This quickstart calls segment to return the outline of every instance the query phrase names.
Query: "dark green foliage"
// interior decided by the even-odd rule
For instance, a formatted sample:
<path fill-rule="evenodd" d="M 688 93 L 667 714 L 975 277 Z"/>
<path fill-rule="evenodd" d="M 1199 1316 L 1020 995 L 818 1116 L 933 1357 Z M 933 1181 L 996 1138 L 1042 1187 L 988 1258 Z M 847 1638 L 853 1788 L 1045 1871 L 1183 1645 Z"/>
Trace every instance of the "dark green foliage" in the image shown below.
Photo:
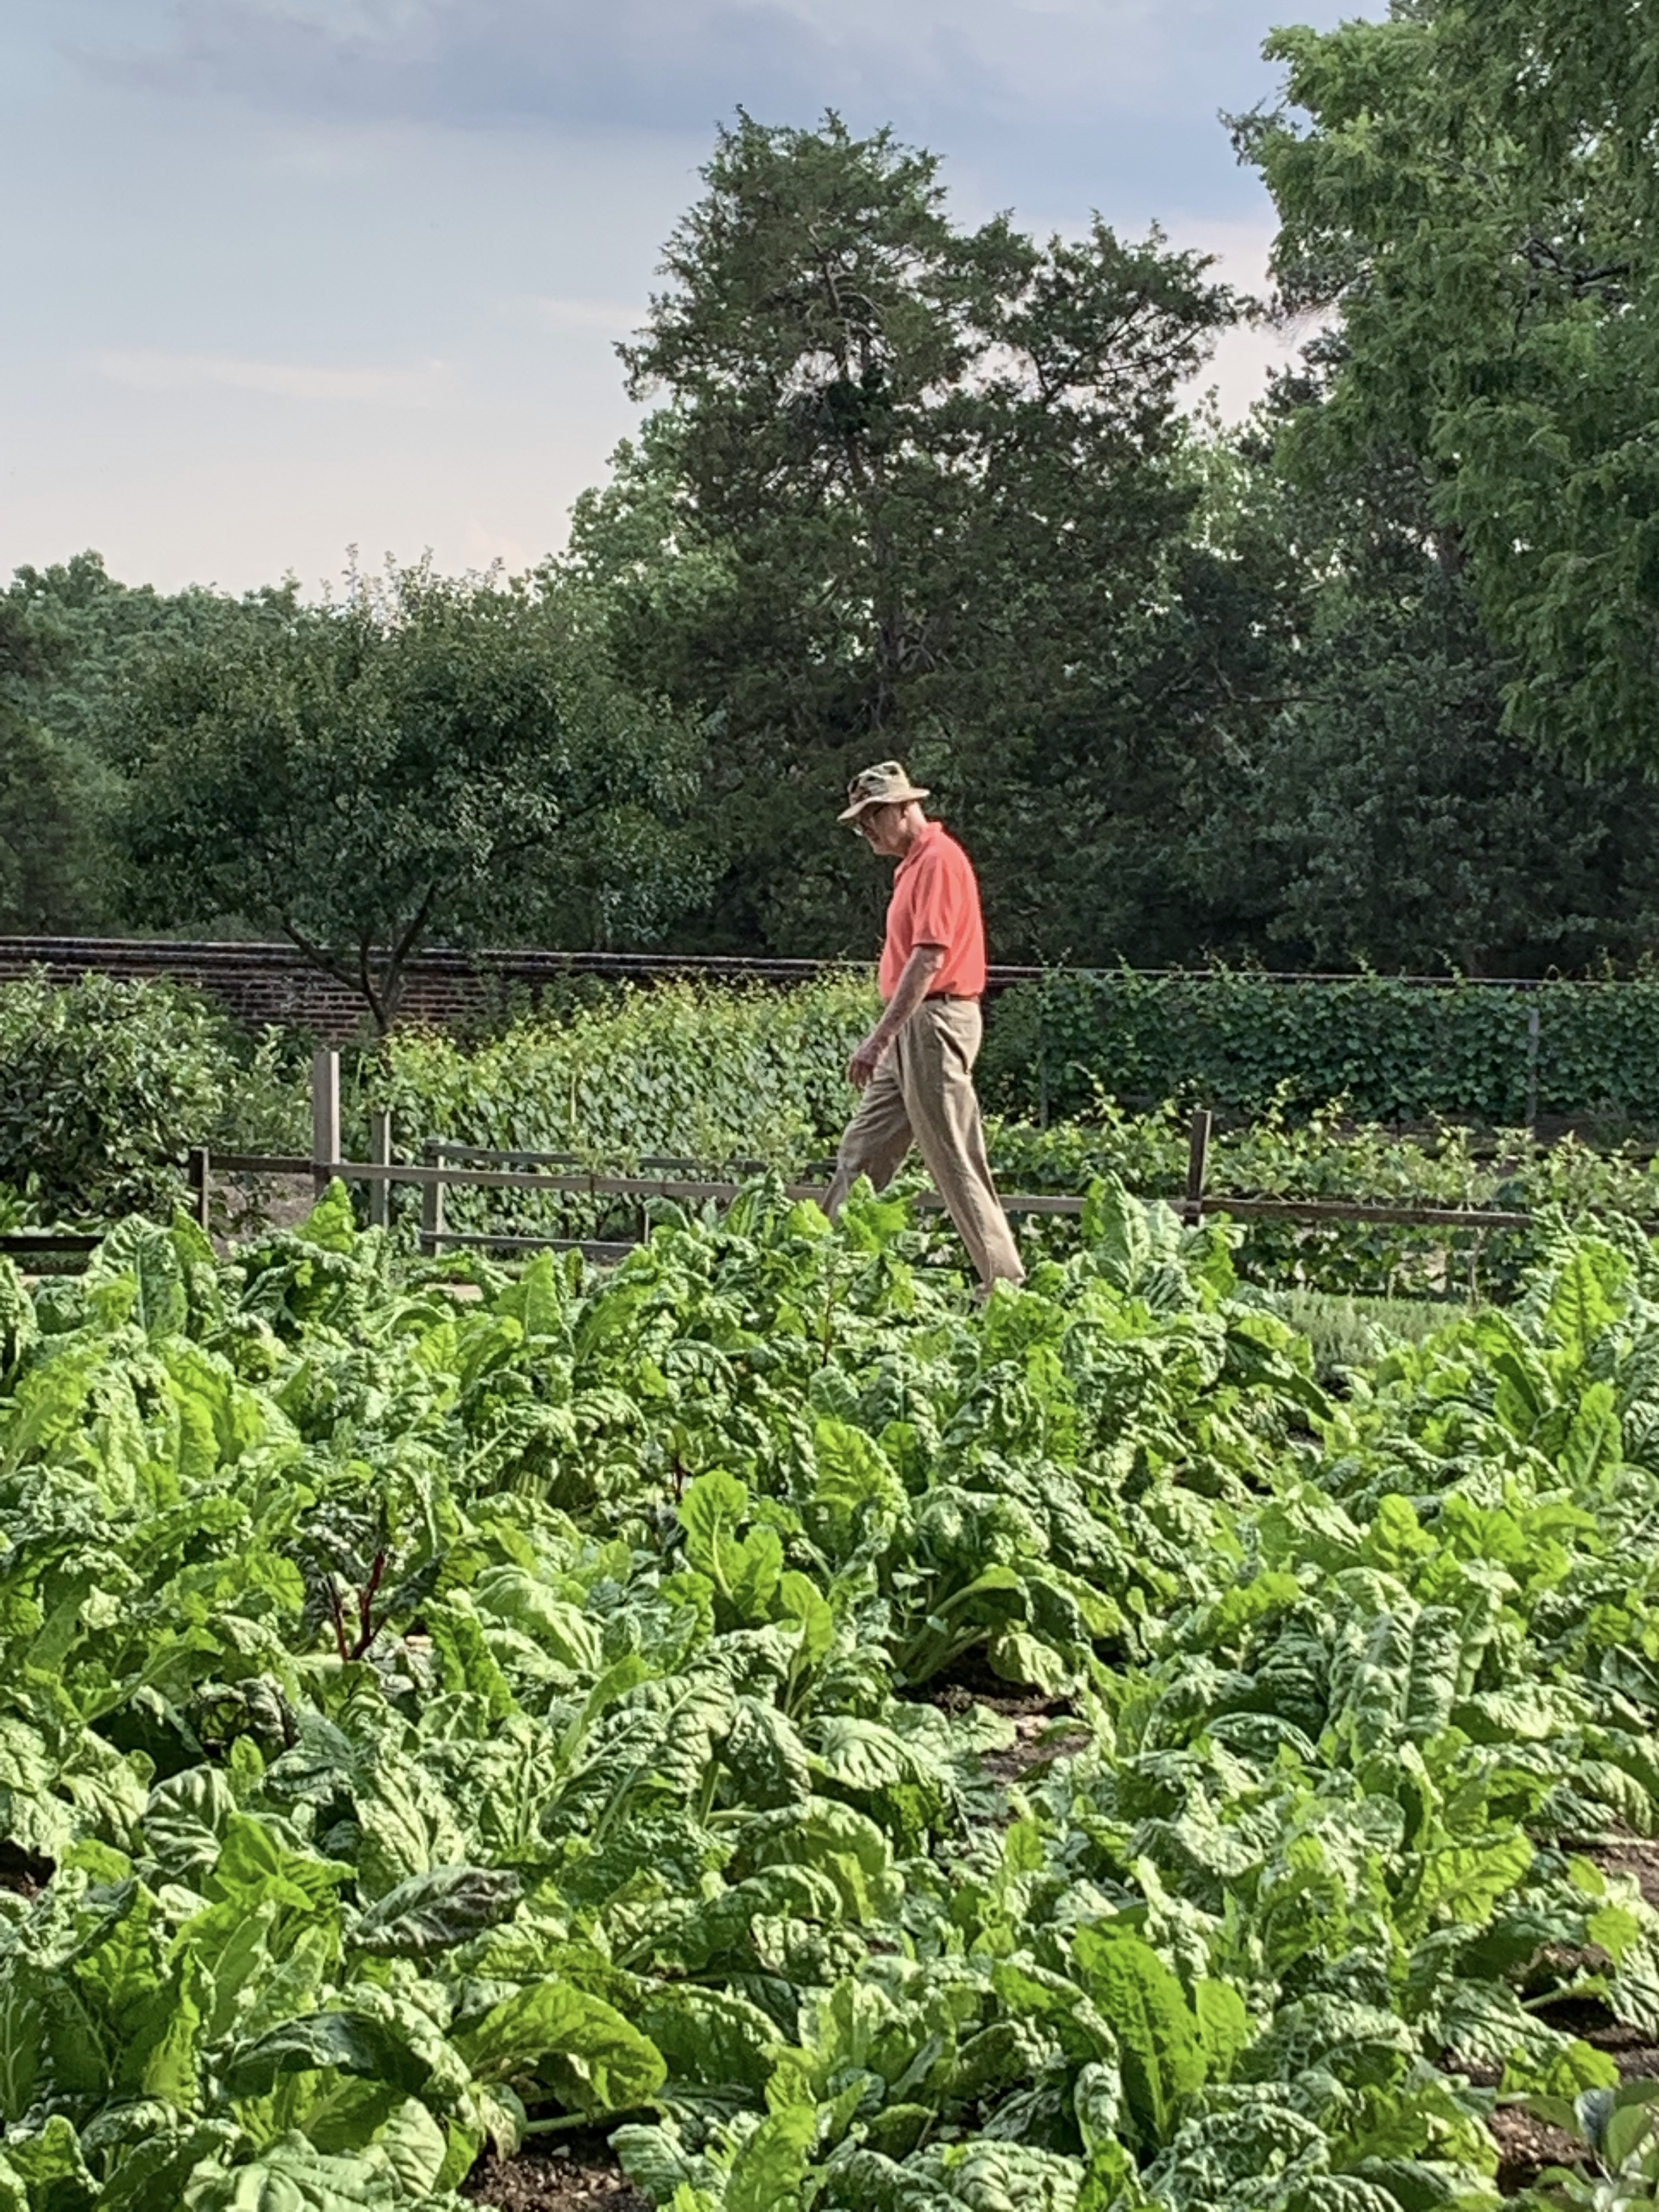
<path fill-rule="evenodd" d="M 32 617 L 14 594 L 0 594 L 0 930 L 29 934 L 73 929 L 105 913 L 112 892 L 106 852 L 99 842 L 108 781 L 82 738 L 54 731 L 40 719 L 40 692 L 67 653 L 63 639 Z"/>
<path fill-rule="evenodd" d="M 34 696 L 40 717 L 56 736 L 104 759 L 109 753 L 132 684 L 154 662 L 177 652 L 216 644 L 231 650 L 238 641 L 289 618 L 298 601 L 297 587 L 292 580 L 235 597 L 198 585 L 169 595 L 146 585 L 130 586 L 110 575 L 100 554 L 88 550 L 42 569 L 26 565 L 17 570 L 4 598 L 52 646 L 51 658 L 38 680 Z"/>
<path fill-rule="evenodd" d="M 1278 701 L 1218 804 L 1191 833 L 1189 860 L 1216 915 L 1230 896 L 1269 965 L 1537 975 L 1555 967 L 1582 972 L 1607 956 L 1633 966 L 1651 946 L 1659 899 L 1659 789 L 1632 771 L 1592 777 L 1504 732 L 1503 694 L 1516 669 L 1489 636 L 1467 567 L 1449 554 L 1434 528 L 1431 476 L 1410 453 L 1383 448 L 1335 467 L 1326 434 L 1340 406 L 1343 346 L 1329 334 L 1307 348 L 1306 374 L 1283 379 L 1242 442 L 1234 536 L 1239 561 L 1259 567 L 1263 539 L 1294 549 L 1269 597 L 1285 633 L 1273 665 Z"/>
<path fill-rule="evenodd" d="M 907 752 L 980 863 L 993 941 L 1003 957 L 1148 963 L 1215 957 L 1522 973 L 1641 957 L 1659 908 L 1659 799 L 1636 776 L 1550 763 L 1504 725 L 1528 652 L 1499 623 L 1445 502 L 1447 465 L 1411 394 L 1435 385 L 1425 368 L 1359 406 L 1360 339 L 1423 347 L 1426 323 L 1389 320 L 1412 280 L 1364 270 L 1296 197 L 1352 183 L 1338 158 L 1256 118 L 1242 135 L 1282 191 L 1284 285 L 1347 312 L 1243 441 L 1201 434 L 1176 412 L 1178 388 L 1232 307 L 1189 257 L 1095 233 L 1083 244 L 1042 247 L 998 222 L 970 234 L 951 222 L 932 157 L 829 121 L 818 131 L 768 130 L 746 119 L 720 139 L 704 196 L 674 234 L 650 330 L 626 355 L 638 392 L 667 399 L 577 517 L 571 571 L 593 592 L 619 670 L 709 717 L 709 841 L 724 869 L 714 902 L 680 924 L 684 945 L 861 954 L 877 936 L 885 880 L 830 826 L 842 777 L 875 751 Z M 1403 23 L 1354 50 L 1383 83 L 1418 34 Z M 1389 122 L 1430 197 L 1438 153 L 1412 140 L 1416 114 Z M 1317 83 L 1318 41 L 1294 46 L 1298 96 Z"/>
<path fill-rule="evenodd" d="M 578 508 L 574 571 L 605 594 L 613 650 L 629 680 L 710 716 L 709 831 L 726 872 L 696 932 L 704 943 L 864 955 L 878 930 L 884 884 L 832 817 L 850 770 L 896 750 L 939 787 L 953 819 L 1003 841 L 991 854 L 998 938 L 1006 950 L 1114 942 L 1120 923 L 1111 851 L 1120 817 L 1162 801 L 1178 763 L 1212 743 L 1204 722 L 1220 690 L 1213 663 L 1243 648 L 1250 618 L 1241 608 L 1195 627 L 1191 599 L 1227 598 L 1214 565 L 1182 540 L 1200 491 L 1176 395 L 1235 308 L 1200 256 L 1121 240 L 1098 221 L 1082 240 L 1040 245 L 1000 218 L 969 232 L 950 220 L 934 158 L 881 132 L 860 140 L 833 115 L 817 131 L 765 128 L 746 118 L 720 136 L 701 198 L 672 237 L 648 331 L 625 355 L 635 392 L 666 397 L 606 489 Z M 1034 869 L 1036 852 L 1059 839 L 1076 865 Z"/>
<path fill-rule="evenodd" d="M 288 1054 L 274 1038 L 256 1048 L 200 996 L 164 982 L 131 982 L 95 975 L 61 987 L 39 976 L 0 986 L 0 1185 L 12 1185 L 35 1220 L 107 1219 L 130 1210 L 168 1210 L 182 1198 L 185 1155 L 191 1145 L 216 1142 L 290 1150 L 304 1132 L 302 1094 Z"/>
<path fill-rule="evenodd" d="M 1278 32 L 1267 51 L 1288 65 L 1287 111 L 1246 118 L 1239 141 L 1273 191 L 1282 218 L 1274 264 L 1291 307 L 1340 308 L 1340 359 L 1329 407 L 1307 426 L 1304 463 L 1341 474 L 1385 451 L 1409 455 L 1424 471 L 1440 556 L 1468 574 L 1505 668 L 1511 726 L 1579 762 L 1654 762 L 1659 599 L 1650 398 L 1659 359 L 1659 280 L 1653 159 L 1655 35 L 1649 10 L 1522 0 L 1401 0 L 1386 21 Z"/>
<path fill-rule="evenodd" d="M 197 586 L 173 595 L 117 581 L 94 551 L 41 570 L 25 565 L 0 597 L 0 928 L 33 933 L 75 933 L 117 929 L 134 918 L 118 834 L 124 787 L 119 757 L 131 689 L 159 659 L 212 645 L 231 652 L 261 627 L 283 620 L 295 602 L 293 585 L 260 590 L 240 599 Z"/>
<path fill-rule="evenodd" d="M 625 364 L 635 394 L 660 403 L 578 514 L 570 551 L 507 599 L 530 620 L 508 653 L 467 650 L 453 683 L 357 684 L 295 651 L 337 635 L 286 586 L 245 598 L 124 587 L 92 556 L 17 575 L 0 619 L 0 925 L 285 927 L 391 1017 L 404 942 L 442 934 L 867 955 L 878 935 L 886 877 L 831 819 L 848 769 L 902 751 L 980 861 L 994 945 L 1002 957 L 1081 963 L 1227 961 L 1534 974 L 1639 963 L 1659 920 L 1659 788 L 1644 781 L 1659 699 L 1659 508 L 1649 416 L 1656 371 L 1652 33 L 1643 9 L 1528 0 L 1401 0 L 1384 21 L 1277 34 L 1288 106 L 1236 126 L 1278 201 L 1280 303 L 1327 317 L 1304 361 L 1241 437 L 1183 415 L 1182 396 L 1238 302 L 1160 237 L 1051 240 L 952 218 L 934 156 L 880 132 L 737 123 L 720 134 L 700 197 L 667 242 L 665 287 Z M 283 818 L 305 896 L 257 861 L 246 793 L 284 787 L 337 803 Z M 128 877 L 112 840 L 134 726 L 149 768 L 131 795 L 131 848 L 155 863 Z M 416 722 L 451 764 L 440 774 L 386 734 Z M 523 737 L 552 707 L 562 749 L 537 762 Z M 428 611 L 489 602 L 427 578 Z M 504 823 L 518 823 L 548 866 L 523 868 Z"/>
<path fill-rule="evenodd" d="M 357 579 L 343 605 L 294 609 L 280 628 L 231 652 L 206 648 L 159 662 L 134 700 L 126 753 L 131 781 L 125 822 L 139 908 L 155 919 L 233 920 L 282 931 L 311 961 L 357 990 L 378 1031 L 396 1020 L 410 958 L 434 939 L 462 943 L 536 934 L 588 943 L 649 930 L 698 878 L 696 856 L 667 826 L 688 786 L 686 733 L 637 701 L 580 699 L 580 646 L 526 587 L 437 578 L 425 568 L 390 574 L 382 589 Z"/>
<path fill-rule="evenodd" d="M 998 1001 L 983 1059 L 981 1085 L 988 1101 L 1010 1111 L 1077 1115 L 1100 1095 L 1129 1101 L 1172 1099 L 1255 1116 L 1276 1108 L 1299 1117 L 1342 1100 L 1359 1119 L 1421 1121 L 1438 1116 L 1511 1127 L 1525 1121 L 1532 1092 L 1530 1017 L 1537 1010 L 1536 1110 L 1544 1116 L 1650 1114 L 1659 1054 L 1659 979 L 1585 984 L 1555 979 L 1523 991 L 1467 981 L 1425 986 L 1378 975 L 1322 983 L 1283 981 L 1246 970 L 1161 975 L 1124 971 L 1057 972 L 1040 983 L 1018 984 Z"/>
<path fill-rule="evenodd" d="M 407 933 L 532 934 L 545 941 L 867 954 L 878 934 L 886 878 L 831 821 L 848 768 L 903 751 L 979 859 L 995 949 L 1057 963 L 1242 961 L 1534 973 L 1639 963 L 1659 919 L 1659 794 L 1644 781 L 1659 699 L 1659 508 L 1650 420 L 1656 363 L 1652 29 L 1644 10 L 1579 0 L 1401 0 L 1383 21 L 1276 34 L 1287 106 L 1237 126 L 1278 201 L 1280 302 L 1328 318 L 1304 362 L 1241 438 L 1182 412 L 1213 335 L 1239 312 L 1200 256 L 1091 228 L 1067 240 L 953 219 L 934 155 L 878 132 L 737 123 L 720 133 L 700 196 L 667 242 L 665 287 L 625 364 L 635 393 L 659 404 L 578 515 L 570 552 L 511 597 L 533 617 L 509 654 L 467 651 L 452 687 L 326 682 L 295 684 L 290 635 L 332 635 L 287 586 L 246 598 L 124 587 L 92 556 L 17 575 L 0 634 L 0 923 L 286 926 L 390 1016 Z M 246 792 L 289 784 L 343 805 L 357 840 L 335 838 L 330 806 L 284 824 L 306 896 L 255 866 Z M 125 878 L 112 844 L 136 687 L 148 766 L 129 824 L 155 865 Z M 385 738 L 413 718 L 451 763 L 438 775 Z M 552 702 L 562 751 L 527 765 L 523 732 Z M 520 867 L 503 817 L 541 841 L 547 869 Z M 470 597 L 427 579 L 428 610 Z"/>

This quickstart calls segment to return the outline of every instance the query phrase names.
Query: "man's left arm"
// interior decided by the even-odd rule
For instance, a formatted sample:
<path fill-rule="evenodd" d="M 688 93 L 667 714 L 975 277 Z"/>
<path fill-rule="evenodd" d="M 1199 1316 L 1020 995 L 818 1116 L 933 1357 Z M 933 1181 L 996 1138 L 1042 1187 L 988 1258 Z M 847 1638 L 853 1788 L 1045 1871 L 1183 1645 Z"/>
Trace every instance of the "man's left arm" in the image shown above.
<path fill-rule="evenodd" d="M 848 1065 L 848 1079 L 860 1091 L 868 1085 L 885 1054 L 926 997 L 945 963 L 947 949 L 941 944 L 917 944 L 912 950 L 893 995 L 874 1030 L 856 1049 Z"/>

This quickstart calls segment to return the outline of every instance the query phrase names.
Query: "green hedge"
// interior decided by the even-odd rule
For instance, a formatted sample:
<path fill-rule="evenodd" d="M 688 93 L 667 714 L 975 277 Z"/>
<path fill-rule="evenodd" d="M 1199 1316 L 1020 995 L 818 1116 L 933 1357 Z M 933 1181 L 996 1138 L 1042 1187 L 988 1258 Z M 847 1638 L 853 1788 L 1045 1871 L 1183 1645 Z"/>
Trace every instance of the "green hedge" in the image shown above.
<path fill-rule="evenodd" d="M 1199 975 L 1063 970 L 1006 993 L 996 1005 L 981 1074 L 987 1100 L 1008 1112 L 1060 1117 L 1088 1113 L 1099 1098 L 1203 1103 L 1233 1114 L 1313 1113 L 1340 1098 L 1358 1118 L 1386 1121 L 1468 1118 L 1495 1127 L 1521 1124 L 1532 1109 L 1546 1118 L 1610 1114 L 1643 1120 L 1659 1115 L 1659 974 L 1623 982 L 1546 981 L 1531 989 L 1462 981 L 1431 987 L 1374 975 L 1333 982 L 1286 981 L 1240 970 Z M 1535 1066 L 1528 1025 L 1538 1013 Z"/>

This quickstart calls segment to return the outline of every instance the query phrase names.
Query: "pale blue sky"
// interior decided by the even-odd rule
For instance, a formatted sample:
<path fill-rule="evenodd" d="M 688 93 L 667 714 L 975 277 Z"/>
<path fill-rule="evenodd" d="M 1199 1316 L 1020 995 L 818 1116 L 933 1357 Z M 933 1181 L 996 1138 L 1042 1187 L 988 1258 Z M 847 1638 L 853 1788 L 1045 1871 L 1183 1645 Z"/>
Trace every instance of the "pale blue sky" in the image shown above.
<path fill-rule="evenodd" d="M 834 103 L 860 129 L 886 120 L 946 156 L 945 178 L 964 218 L 1006 206 L 1033 229 L 1075 228 L 1096 208 L 1126 232 L 1158 218 L 1179 243 L 1210 245 L 1236 282 L 1256 281 L 1272 215 L 1255 179 L 1237 168 L 1215 111 L 1246 107 L 1274 88 L 1258 46 L 1276 21 L 1334 22 L 1350 7 L 1270 0 L 12 0 L 0 92 L 1 282 L 9 307 L 0 342 L 0 573 L 95 544 L 128 580 L 244 587 L 293 569 L 308 586 L 340 568 L 346 544 L 465 568 L 499 556 L 520 566 L 562 540 L 569 504 L 633 420 L 611 349 L 644 303 L 662 240 L 695 191 L 714 122 L 742 104 L 762 120 L 805 122 Z M 1229 340 L 1211 375 L 1234 413 L 1257 389 L 1273 341 L 1247 332 Z"/>

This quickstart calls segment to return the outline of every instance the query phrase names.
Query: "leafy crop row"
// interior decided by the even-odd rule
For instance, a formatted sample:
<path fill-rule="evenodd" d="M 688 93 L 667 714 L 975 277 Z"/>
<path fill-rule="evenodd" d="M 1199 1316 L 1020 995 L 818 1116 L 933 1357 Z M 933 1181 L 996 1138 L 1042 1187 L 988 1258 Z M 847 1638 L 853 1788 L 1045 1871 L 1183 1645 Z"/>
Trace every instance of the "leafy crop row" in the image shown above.
<path fill-rule="evenodd" d="M 434 1030 L 397 1035 L 363 1071 L 363 1102 L 389 1108 L 397 1126 L 411 1135 L 434 1134 L 501 1148 L 563 1152 L 611 1168 L 643 1155 L 682 1156 L 712 1166 L 741 1159 L 793 1169 L 833 1147 L 854 1098 L 844 1073 L 852 1049 L 878 1010 L 869 980 L 852 975 L 787 991 L 668 985 L 573 1006 L 557 1021 L 523 1018 L 486 1042 L 471 1043 Z"/>
<path fill-rule="evenodd" d="M 425 1133 L 503 1149 L 562 1152 L 613 1174 L 653 1155 L 694 1162 L 711 1172 L 756 1159 L 801 1176 L 833 1149 L 852 1097 L 843 1079 L 844 1058 L 871 1010 L 863 987 L 836 982 L 785 994 L 665 989 L 584 1010 L 565 1024 L 520 1024 L 481 1048 L 433 1035 L 393 1039 L 383 1063 L 364 1066 L 360 1104 L 389 1105 L 410 1158 Z M 1293 1119 L 1277 1109 L 1247 1126 L 1218 1128 L 1211 1150 L 1210 1188 L 1241 1195 L 1590 1213 L 1659 1214 L 1659 1192 L 1650 1162 L 1633 1146 L 1601 1152 L 1572 1139 L 1544 1145 L 1517 1129 L 1482 1147 L 1462 1126 L 1410 1137 L 1322 1109 Z M 1501 1232 L 1252 1220 L 1244 1231 L 1238 1266 L 1253 1280 L 1386 1294 L 1506 1295 L 1541 1248 L 1539 1238 Z M 1115 1176 L 1143 1195 L 1176 1197 L 1186 1187 L 1188 1122 L 1174 1108 L 1130 1114 L 1097 1092 L 1086 1114 L 1069 1121 L 993 1121 L 988 1136 L 1004 1191 L 1084 1192 L 1099 1176 Z M 568 1237 L 632 1234 L 639 1219 L 634 1203 L 463 1191 L 450 1194 L 447 1218 L 456 1229 Z M 1036 1251 L 1068 1249 L 1072 1231 L 1055 1218 L 1030 1217 L 1021 1230 Z"/>
<path fill-rule="evenodd" d="M 1238 1289 L 1222 1233 L 1190 1234 L 1103 1186 L 1079 1250 L 975 1314 L 959 1279 L 926 1265 L 896 1205 L 855 1203 L 841 1232 L 757 1187 L 720 1223 L 674 1222 L 608 1276 L 548 1257 L 459 1304 L 329 1198 L 307 1225 L 219 1262 L 190 1225 L 123 1224 L 80 1284 L 0 1284 L 0 1804 L 11 1888 L 0 1892 L 0 2203 L 11 2211 L 447 2212 L 481 2147 L 598 2122 L 657 2203 L 696 2212 L 1403 2212 L 1494 2204 L 1494 2106 L 1526 2094 L 1640 2159 L 1646 2121 L 1606 2052 L 1576 2037 L 1586 2012 L 1659 2038 L 1659 1914 L 1588 1838 L 1659 1829 L 1659 1264 L 1638 1237 L 1560 1243 L 1512 1310 L 1467 1319 L 1327 1399 L 1294 1333 Z M 965 1668 L 1032 1688 L 1054 1716 L 1035 1740 L 959 1687 Z"/>
<path fill-rule="evenodd" d="M 1613 1212 L 1659 1218 L 1659 1187 L 1651 1158 L 1632 1144 L 1600 1152 L 1570 1136 L 1547 1144 L 1512 1129 L 1482 1145 L 1462 1125 L 1407 1137 L 1326 1110 L 1294 1121 L 1277 1113 L 1242 1127 L 1218 1128 L 1211 1144 L 1207 1187 L 1212 1194 L 1516 1211 L 1583 1220 Z M 1256 1282 L 1299 1283 L 1339 1292 L 1507 1296 L 1547 1248 L 1553 1231 L 1543 1222 L 1531 1233 L 1356 1223 L 1319 1224 L 1268 1218 L 1246 1218 L 1237 1255 L 1240 1271 Z M 1129 1115 L 1100 1101 L 1091 1118 L 1042 1127 L 1008 1121 L 993 1126 L 993 1151 L 1004 1188 L 1084 1192 L 1100 1176 L 1115 1176 L 1143 1195 L 1175 1197 L 1184 1190 L 1188 1154 L 1188 1123 L 1173 1109 Z"/>
<path fill-rule="evenodd" d="M 833 1150 L 852 1098 L 843 1077 L 845 1058 L 872 1009 L 866 986 L 839 979 L 786 994 L 665 988 L 588 1006 L 559 1024 L 523 1021 L 481 1048 L 428 1034 L 392 1039 L 383 1062 L 364 1066 L 361 1103 L 389 1106 L 411 1158 L 427 1133 L 498 1148 L 564 1152 L 611 1173 L 650 1156 L 679 1158 L 710 1170 L 757 1160 L 800 1176 Z M 1211 1157 L 1211 1188 L 1236 1194 L 1589 1212 L 1659 1213 L 1652 1164 L 1632 1147 L 1601 1153 L 1572 1139 L 1547 1146 L 1513 1128 L 1482 1151 L 1462 1126 L 1410 1138 L 1333 1111 L 1343 1070 L 1332 1070 L 1331 1083 L 1293 1116 L 1271 1098 L 1252 1124 L 1218 1131 Z M 1238 1260 L 1251 1279 L 1388 1294 L 1507 1294 L 1541 1248 L 1538 1239 L 1498 1232 L 1251 1221 Z M 1175 1109 L 1127 1113 L 1097 1078 L 1079 1096 L 1077 1118 L 1042 1126 L 1011 1115 L 990 1124 L 992 1160 L 1005 1190 L 1081 1193 L 1103 1175 L 1146 1195 L 1177 1196 L 1187 1177 L 1187 1123 Z M 639 1217 L 632 1204 L 465 1192 L 450 1196 L 448 1218 L 456 1228 L 570 1237 L 631 1234 Z M 1000 1001 L 991 1035 L 1006 1030 L 1028 1073 L 1035 1066 L 1016 993 Z M 1049 1217 L 1022 1224 L 1035 1251 L 1068 1249 L 1069 1230 Z"/>

